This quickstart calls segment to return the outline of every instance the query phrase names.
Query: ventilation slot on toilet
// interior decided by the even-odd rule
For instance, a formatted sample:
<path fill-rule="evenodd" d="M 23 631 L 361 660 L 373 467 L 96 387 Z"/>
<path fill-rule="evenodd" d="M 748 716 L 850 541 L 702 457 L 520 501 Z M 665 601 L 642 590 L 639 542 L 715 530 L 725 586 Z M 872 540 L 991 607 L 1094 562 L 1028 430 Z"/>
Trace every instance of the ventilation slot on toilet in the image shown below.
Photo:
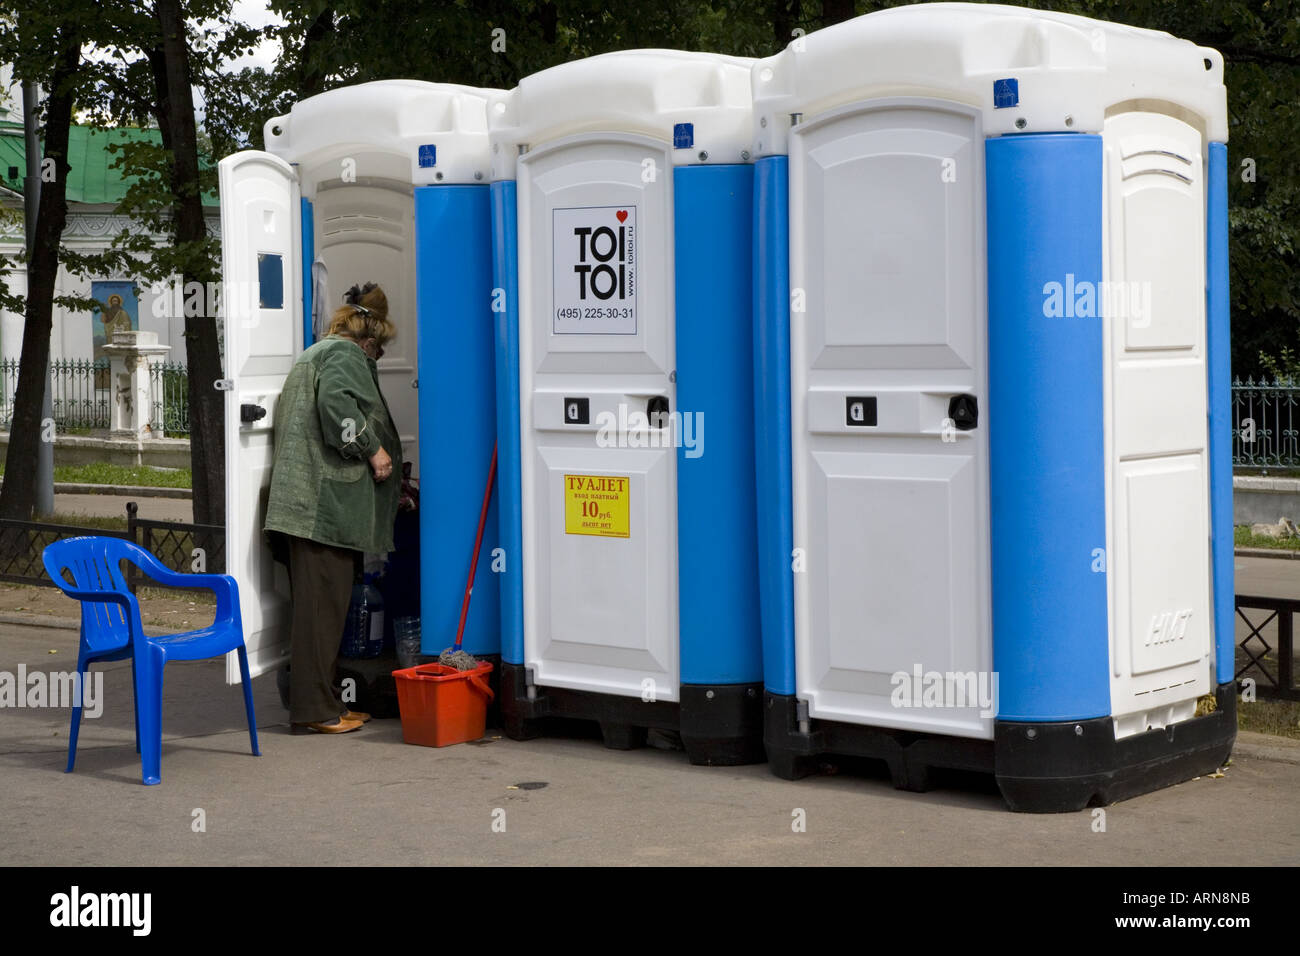
<path fill-rule="evenodd" d="M 1121 173 L 1124 180 L 1147 174 L 1170 177 L 1188 185 L 1192 184 L 1195 167 L 1191 158 L 1169 149 L 1150 147 L 1146 148 L 1124 148 L 1122 155 Z"/>
<path fill-rule="evenodd" d="M 330 237 L 345 233 L 366 232 L 386 235 L 400 238 L 404 232 L 401 224 L 382 217 L 356 214 L 358 215 L 345 215 L 329 218 L 321 225 L 324 237 Z"/>

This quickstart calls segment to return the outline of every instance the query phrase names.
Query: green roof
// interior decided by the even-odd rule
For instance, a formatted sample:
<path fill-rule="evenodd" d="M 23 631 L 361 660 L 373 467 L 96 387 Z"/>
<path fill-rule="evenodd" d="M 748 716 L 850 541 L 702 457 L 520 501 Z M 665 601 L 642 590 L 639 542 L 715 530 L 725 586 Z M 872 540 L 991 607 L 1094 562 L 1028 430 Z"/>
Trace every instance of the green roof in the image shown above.
<path fill-rule="evenodd" d="M 10 121 L 0 121 L 0 185 L 21 192 L 23 174 L 25 167 L 25 153 L 22 126 Z"/>
<path fill-rule="evenodd" d="M 160 143 L 160 132 L 154 129 L 126 128 L 105 129 L 76 125 L 69 129 L 69 161 L 70 171 L 67 187 L 67 201 L 90 204 L 117 204 L 137 177 L 124 177 L 120 169 L 112 168 L 120 155 L 108 149 L 110 144 L 147 141 Z M 23 130 L 20 124 L 0 120 L 0 182 L 7 187 L 21 193 L 26 166 Z M 214 193 L 204 194 L 204 206 L 216 207 L 218 200 Z"/>

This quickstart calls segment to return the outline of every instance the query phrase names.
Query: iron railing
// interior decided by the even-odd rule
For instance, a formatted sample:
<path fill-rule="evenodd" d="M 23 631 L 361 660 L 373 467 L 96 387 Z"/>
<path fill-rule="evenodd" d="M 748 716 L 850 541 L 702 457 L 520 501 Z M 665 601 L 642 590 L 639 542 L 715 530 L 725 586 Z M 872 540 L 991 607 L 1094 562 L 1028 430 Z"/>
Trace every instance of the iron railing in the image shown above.
<path fill-rule="evenodd" d="M 0 581 L 47 587 L 56 585 L 46 574 L 41 555 L 47 545 L 65 538 L 90 535 L 126 538 L 154 554 L 163 565 L 174 571 L 188 573 L 198 570 L 215 573 L 225 573 L 225 527 L 139 518 L 135 501 L 127 503 L 126 530 L 109 530 L 48 523 L 0 519 Z M 134 571 L 128 571 L 127 580 L 133 591 L 144 576 Z M 202 549 L 201 564 L 196 563 L 196 549 Z"/>
<path fill-rule="evenodd" d="M 137 502 L 131 500 L 127 505 L 127 537 L 156 556 L 165 567 L 181 573 L 201 572 L 214 573 L 225 573 L 225 527 L 221 526 L 174 522 L 139 518 Z M 133 591 L 136 583 L 134 575 L 128 574 L 128 581 Z"/>
<path fill-rule="evenodd" d="M 95 360 L 55 360 L 50 363 L 52 399 L 55 423 L 59 433 L 71 430 L 105 430 L 111 427 L 113 392 L 109 359 Z M 155 434 L 176 437 L 187 436 L 189 431 L 187 380 L 186 366 L 178 363 L 152 363 L 150 367 L 151 404 L 150 423 Z M 0 428 L 9 429 L 19 373 L 19 360 L 8 359 L 0 362 Z"/>
<path fill-rule="evenodd" d="M 1297 686 L 1294 659 L 1295 616 L 1300 614 L 1300 600 L 1294 599 L 1237 595 L 1235 599 L 1236 613 L 1250 631 L 1238 644 L 1236 679 L 1254 678 L 1259 696 L 1300 701 L 1300 686 Z M 1268 613 L 1261 619 L 1252 620 L 1245 611 Z"/>
<path fill-rule="evenodd" d="M 1300 383 L 1290 380 L 1256 381 L 1248 379 L 1244 382 L 1235 379 L 1232 385 L 1233 433 L 1233 463 L 1240 466 L 1293 468 L 1300 467 Z"/>
<path fill-rule="evenodd" d="M 87 535 L 114 537 L 128 537 L 128 532 L 78 527 L 57 524 L 9 519 L 0 519 L 0 581 L 39 586 L 54 587 L 55 583 L 47 575 L 42 560 L 42 553 L 48 545 L 65 538 Z"/>
<path fill-rule="evenodd" d="M 153 363 L 150 367 L 151 407 L 151 425 L 155 434 L 176 437 L 189 434 L 188 377 L 186 365 L 176 363 Z"/>
<path fill-rule="evenodd" d="M 56 426 L 59 430 L 76 429 L 105 429 L 110 426 L 111 396 L 108 359 L 95 360 L 55 360 L 50 362 L 51 380 L 51 395 Z M 7 430 L 12 420 L 14 397 L 17 389 L 20 363 L 16 358 L 0 361 L 0 424 Z"/>

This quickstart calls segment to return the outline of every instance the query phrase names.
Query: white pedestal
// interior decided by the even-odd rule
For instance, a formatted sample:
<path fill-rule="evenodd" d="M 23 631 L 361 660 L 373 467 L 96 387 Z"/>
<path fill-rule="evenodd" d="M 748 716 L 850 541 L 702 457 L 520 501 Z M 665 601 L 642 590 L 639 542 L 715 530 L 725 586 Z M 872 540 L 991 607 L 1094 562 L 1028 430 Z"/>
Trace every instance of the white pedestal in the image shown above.
<path fill-rule="evenodd" d="M 152 408 L 151 366 L 164 360 L 171 346 L 159 345 L 157 333 L 150 331 L 128 331 L 113 334 L 111 343 L 103 347 L 103 352 L 110 357 L 110 381 L 112 402 L 111 419 L 111 434 L 116 437 L 129 437 L 139 440 L 165 437 L 160 422 L 156 430 L 150 423 Z"/>

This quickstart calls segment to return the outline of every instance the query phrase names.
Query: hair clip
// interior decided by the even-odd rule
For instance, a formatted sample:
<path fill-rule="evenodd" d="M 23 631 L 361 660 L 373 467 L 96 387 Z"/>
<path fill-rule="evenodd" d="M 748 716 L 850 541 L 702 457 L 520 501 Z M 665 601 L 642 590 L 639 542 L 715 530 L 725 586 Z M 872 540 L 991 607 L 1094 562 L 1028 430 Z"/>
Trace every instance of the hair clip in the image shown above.
<path fill-rule="evenodd" d="M 369 318 L 372 314 L 371 310 L 359 304 L 360 298 L 377 287 L 377 282 L 368 282 L 363 286 L 353 285 L 343 295 L 344 303 L 351 306 L 355 311 Z"/>
<path fill-rule="evenodd" d="M 343 295 L 343 300 L 345 304 L 356 304 L 361 297 L 378 287 L 377 283 L 372 281 L 364 284 L 364 286 L 352 285 Z"/>

